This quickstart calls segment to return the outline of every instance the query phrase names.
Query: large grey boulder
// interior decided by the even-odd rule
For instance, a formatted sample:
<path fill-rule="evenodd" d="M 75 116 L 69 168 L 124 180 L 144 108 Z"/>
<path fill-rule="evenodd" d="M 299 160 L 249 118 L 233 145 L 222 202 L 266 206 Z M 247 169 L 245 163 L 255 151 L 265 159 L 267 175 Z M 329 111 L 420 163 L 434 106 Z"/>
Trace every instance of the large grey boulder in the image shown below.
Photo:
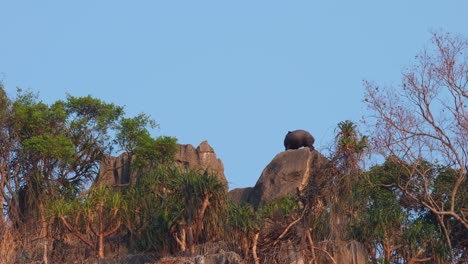
<path fill-rule="evenodd" d="M 256 184 L 250 192 L 247 201 L 256 206 L 262 205 L 269 201 L 286 196 L 290 194 L 294 195 L 298 192 L 303 192 L 309 183 L 310 177 L 319 177 L 321 172 L 330 161 L 317 151 L 312 151 L 307 147 L 301 149 L 284 151 L 276 155 L 263 171 Z"/>

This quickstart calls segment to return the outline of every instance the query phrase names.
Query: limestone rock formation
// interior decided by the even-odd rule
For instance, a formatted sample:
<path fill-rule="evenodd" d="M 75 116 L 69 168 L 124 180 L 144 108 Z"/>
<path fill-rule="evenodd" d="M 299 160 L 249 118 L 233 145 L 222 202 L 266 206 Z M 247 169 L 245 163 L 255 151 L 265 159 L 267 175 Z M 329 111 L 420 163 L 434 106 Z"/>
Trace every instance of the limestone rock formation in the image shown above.
<path fill-rule="evenodd" d="M 202 141 L 196 149 L 192 145 L 188 144 L 179 145 L 179 150 L 176 155 L 176 163 L 179 168 L 183 169 L 194 170 L 200 173 L 208 172 L 218 177 L 226 186 L 226 191 L 228 184 L 226 178 L 224 174 L 224 166 L 221 160 L 217 156 L 213 149 L 207 141 Z"/>
<path fill-rule="evenodd" d="M 226 184 L 226 191 L 227 189 L 227 181 L 224 172 L 224 166 L 221 160 L 217 158 L 216 154 L 207 141 L 203 141 L 196 149 L 191 144 L 179 144 L 179 149 L 176 155 L 175 161 L 177 166 L 182 169 L 194 170 L 201 173 L 207 172 L 216 175 L 222 182 Z M 97 184 L 103 184 L 111 186 L 120 186 L 127 185 L 135 181 L 136 175 L 131 173 L 131 170 L 128 155 L 125 153 L 117 157 L 107 157 L 100 165 L 100 169 L 99 174 L 96 180 Z"/>
<path fill-rule="evenodd" d="M 96 183 L 110 186 L 120 186 L 127 185 L 131 182 L 133 182 L 136 176 L 131 174 L 130 165 L 127 153 L 125 153 L 116 157 L 112 156 L 107 156 L 100 164 L 100 168 Z"/>
<path fill-rule="evenodd" d="M 297 191 L 302 192 L 309 182 L 310 177 L 318 174 L 323 167 L 328 164 L 328 160 L 321 154 L 317 151 L 310 151 L 308 147 L 300 149 L 284 151 L 276 155 L 263 171 L 256 184 L 250 192 L 247 201 L 251 203 L 255 206 L 261 205 L 267 202 L 278 198 L 287 196 L 289 194 L 295 195 Z M 241 192 L 248 192 L 247 189 Z"/>

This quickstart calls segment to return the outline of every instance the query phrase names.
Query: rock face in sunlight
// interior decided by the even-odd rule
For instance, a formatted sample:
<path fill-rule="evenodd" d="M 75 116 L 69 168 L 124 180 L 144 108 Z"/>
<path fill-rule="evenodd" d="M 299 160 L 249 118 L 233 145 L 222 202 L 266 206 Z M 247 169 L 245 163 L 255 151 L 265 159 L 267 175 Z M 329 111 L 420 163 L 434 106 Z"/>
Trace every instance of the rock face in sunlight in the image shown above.
<path fill-rule="evenodd" d="M 300 149 L 284 151 L 276 155 L 263 171 L 261 175 L 249 196 L 249 200 L 248 201 L 256 206 L 261 205 L 269 201 L 286 196 L 289 194 L 295 195 L 297 191 L 302 192 L 309 182 L 309 178 L 317 173 L 328 161 L 324 156 L 317 151 L 310 151 L 308 147 Z"/>
<path fill-rule="evenodd" d="M 128 155 L 124 153 L 124 154 L 116 157 L 112 156 L 107 156 L 105 160 L 101 162 L 98 176 L 95 182 L 100 185 L 102 184 L 110 186 L 121 186 L 128 185 L 131 181 L 133 182 L 135 175 L 131 176 L 130 170 L 130 166 L 128 158 Z"/>
<path fill-rule="evenodd" d="M 214 150 L 207 141 L 202 141 L 196 149 L 192 145 L 188 144 L 179 145 L 179 150 L 176 155 L 176 163 L 179 168 L 183 169 L 194 170 L 200 173 L 204 173 L 205 171 L 214 175 L 220 179 L 226 186 L 226 191 L 228 186 L 226 178 L 224 174 L 224 166 L 221 160 L 217 156 Z"/>
<path fill-rule="evenodd" d="M 234 201 L 251 203 L 255 206 L 262 205 L 267 202 L 279 198 L 287 196 L 289 194 L 295 195 L 298 191 L 302 192 L 308 183 L 310 177 L 318 173 L 322 167 L 328 163 L 327 159 L 317 151 L 310 151 L 308 147 L 300 149 L 283 151 L 276 155 L 270 163 L 266 166 L 256 184 L 253 188 L 240 188 L 232 190 L 229 195 Z"/>
<path fill-rule="evenodd" d="M 228 190 L 227 181 L 224 172 L 224 166 L 221 160 L 217 156 L 213 149 L 206 140 L 204 141 L 196 148 L 189 144 L 180 144 L 175 159 L 176 165 L 183 170 L 194 170 L 200 173 L 204 173 L 206 171 L 218 177 L 226 186 L 226 191 Z M 105 161 L 100 164 L 100 169 L 98 177 L 95 181 L 99 184 L 103 184 L 111 186 L 120 186 L 127 185 L 134 182 L 136 175 L 131 173 L 130 166 L 127 154 L 123 154 L 117 157 L 107 157 Z"/>

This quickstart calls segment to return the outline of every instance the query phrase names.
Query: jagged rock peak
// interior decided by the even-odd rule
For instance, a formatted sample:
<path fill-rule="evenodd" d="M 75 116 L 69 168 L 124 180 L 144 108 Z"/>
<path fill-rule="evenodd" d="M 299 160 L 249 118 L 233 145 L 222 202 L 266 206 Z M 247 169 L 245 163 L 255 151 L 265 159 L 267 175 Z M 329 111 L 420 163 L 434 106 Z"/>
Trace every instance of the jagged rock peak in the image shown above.
<path fill-rule="evenodd" d="M 197 148 L 197 151 L 201 153 L 215 153 L 213 148 L 210 146 L 207 140 L 204 140 L 206 141 L 201 142 Z"/>
<path fill-rule="evenodd" d="M 217 156 L 213 148 L 209 144 L 206 140 L 199 144 L 199 145 L 196 149 L 190 144 L 179 144 L 179 150 L 176 154 L 176 163 L 181 169 L 185 169 L 194 170 L 201 173 L 207 172 L 212 174 L 219 178 L 226 186 L 227 191 L 227 181 L 224 172 L 224 166 L 221 160 Z"/>

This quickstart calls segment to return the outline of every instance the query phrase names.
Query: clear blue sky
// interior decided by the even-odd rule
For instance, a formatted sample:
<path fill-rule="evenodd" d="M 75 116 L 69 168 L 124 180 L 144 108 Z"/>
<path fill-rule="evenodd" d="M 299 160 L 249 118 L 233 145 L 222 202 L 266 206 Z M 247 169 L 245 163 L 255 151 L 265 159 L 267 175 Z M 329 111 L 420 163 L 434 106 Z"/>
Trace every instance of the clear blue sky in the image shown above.
<path fill-rule="evenodd" d="M 160 125 L 160 129 L 154 131 L 154 136 L 165 135 L 178 137 L 179 143 L 196 145 L 207 139 L 225 165 L 225 172 L 231 188 L 253 186 L 263 170 L 276 154 L 284 150 L 283 140 L 287 130 L 306 129 L 316 137 L 316 149 L 323 152 L 331 144 L 337 123 L 348 119 L 358 122 L 366 113 L 361 101 L 363 96 L 362 79 L 373 80 L 383 84 L 398 85 L 402 70 L 428 42 L 431 31 L 440 30 L 468 36 L 468 0 L 331 1 L 155 1 L 36 1 L 0 1 L 0 78 L 10 96 L 14 96 L 16 87 L 29 88 L 40 93 L 40 97 L 48 103 L 65 98 L 66 93 L 78 96 L 92 95 L 105 101 L 125 106 L 128 114 L 149 113 Z"/>

